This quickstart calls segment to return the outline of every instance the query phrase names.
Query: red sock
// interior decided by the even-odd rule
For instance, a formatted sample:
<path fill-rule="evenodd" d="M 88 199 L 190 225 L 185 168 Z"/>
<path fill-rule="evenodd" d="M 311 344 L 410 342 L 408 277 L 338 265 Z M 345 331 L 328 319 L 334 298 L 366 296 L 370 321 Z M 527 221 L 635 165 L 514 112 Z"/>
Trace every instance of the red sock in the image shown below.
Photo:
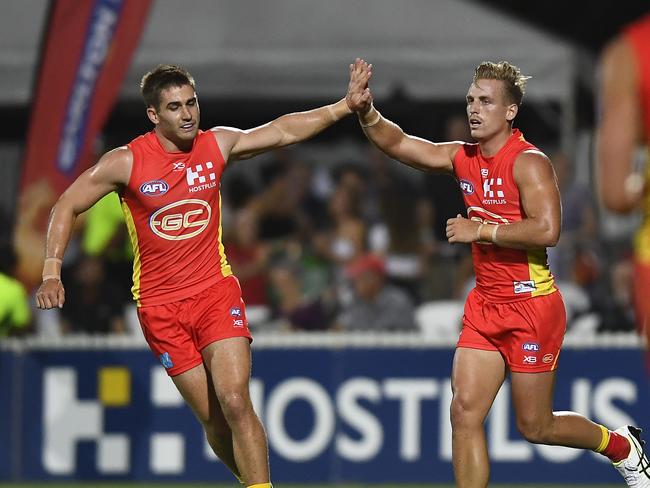
<path fill-rule="evenodd" d="M 610 459 L 614 463 L 620 462 L 628 457 L 631 448 L 629 440 L 624 436 L 615 432 L 609 431 L 609 440 L 605 448 L 601 453 Z"/>

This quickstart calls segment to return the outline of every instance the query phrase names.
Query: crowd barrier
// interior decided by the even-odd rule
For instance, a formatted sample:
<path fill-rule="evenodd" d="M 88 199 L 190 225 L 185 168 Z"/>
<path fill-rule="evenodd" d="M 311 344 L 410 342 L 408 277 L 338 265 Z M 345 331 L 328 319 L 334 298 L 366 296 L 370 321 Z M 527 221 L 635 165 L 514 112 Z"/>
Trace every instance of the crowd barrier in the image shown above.
<path fill-rule="evenodd" d="M 255 407 L 267 429 L 273 478 L 281 482 L 452 482 L 449 406 L 451 398 L 450 377 L 453 348 L 416 335 L 259 334 L 254 343 L 254 360 L 251 390 Z M 0 346 L 0 481 L 123 480 L 154 481 L 233 480 L 225 468 L 212 456 L 199 427 L 158 362 L 140 342 L 129 339 L 73 338 L 59 341 L 8 341 Z M 561 355 L 557 380 L 555 409 L 578 411 L 612 428 L 631 423 L 650 429 L 650 387 L 642 366 L 642 352 L 634 336 L 607 336 L 585 344 L 568 344 Z M 619 481 L 619 476 L 601 456 L 585 451 L 527 444 L 516 431 L 507 381 L 485 425 L 492 462 L 492 479 L 496 482 L 551 482 L 602 483 Z"/>

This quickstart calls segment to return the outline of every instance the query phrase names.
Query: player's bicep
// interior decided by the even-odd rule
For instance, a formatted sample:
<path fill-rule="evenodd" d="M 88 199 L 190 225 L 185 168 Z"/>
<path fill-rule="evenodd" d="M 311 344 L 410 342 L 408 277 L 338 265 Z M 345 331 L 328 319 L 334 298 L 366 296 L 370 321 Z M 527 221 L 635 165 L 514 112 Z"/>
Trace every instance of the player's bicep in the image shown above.
<path fill-rule="evenodd" d="M 59 198 L 59 205 L 69 206 L 74 213 L 78 215 L 88 209 L 104 196 L 112 191 L 116 191 L 128 183 L 132 165 L 132 156 L 129 149 L 119 148 L 106 154 L 93 166 L 82 173 Z"/>
<path fill-rule="evenodd" d="M 414 136 L 406 135 L 400 142 L 396 149 L 397 155 L 399 160 L 413 167 L 427 171 L 453 172 L 453 158 L 460 144 L 454 142 L 446 143 L 436 143 Z"/>
<path fill-rule="evenodd" d="M 266 151 L 283 146 L 284 133 L 270 122 L 258 127 L 246 130 L 238 129 L 230 127 L 217 127 L 213 129 L 223 155 L 226 160 L 233 159 L 246 159 Z"/>
<path fill-rule="evenodd" d="M 527 218 L 538 222 L 542 230 L 555 238 L 559 237 L 561 218 L 561 207 L 559 190 L 555 173 L 550 161 L 545 155 L 536 151 L 527 151 L 518 157 L 513 170 L 515 181 L 519 190 L 522 207 Z"/>

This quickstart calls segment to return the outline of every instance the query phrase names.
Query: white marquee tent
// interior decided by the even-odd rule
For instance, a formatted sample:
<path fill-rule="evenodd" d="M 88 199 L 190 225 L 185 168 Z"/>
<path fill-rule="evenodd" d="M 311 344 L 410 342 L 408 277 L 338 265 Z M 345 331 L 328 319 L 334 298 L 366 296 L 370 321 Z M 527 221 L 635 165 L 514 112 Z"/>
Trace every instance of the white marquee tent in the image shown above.
<path fill-rule="evenodd" d="M 185 65 L 196 75 L 202 96 L 327 97 L 340 95 L 345 88 L 348 64 L 357 56 L 366 58 L 375 65 L 374 91 L 380 97 L 398 85 L 414 97 L 435 99 L 464 96 L 474 66 L 482 60 L 510 60 L 532 76 L 529 98 L 562 100 L 570 97 L 575 53 L 570 46 L 532 27 L 477 4 L 459 0 L 207 0 L 154 0 L 150 18 L 123 90 L 124 95 L 137 95 L 137 81 L 144 71 L 161 62 L 173 62 Z M 5 3 L 0 21 L 0 67 L 4 75 L 0 78 L 0 103 L 28 103 L 32 74 L 36 63 L 40 33 L 49 3 L 45 0 L 23 0 Z"/>
<path fill-rule="evenodd" d="M 510 60 L 532 77 L 527 94 L 529 100 L 558 102 L 562 108 L 560 119 L 564 135 L 573 133 L 572 93 L 577 55 L 573 47 L 526 24 L 476 3 L 459 0 L 276 0 L 154 0 L 149 20 L 122 91 L 122 96 L 136 97 L 140 75 L 155 65 L 164 62 L 183 64 L 194 74 L 202 97 L 254 97 L 333 98 L 341 96 L 345 91 L 348 65 L 355 57 L 363 57 L 374 64 L 372 87 L 377 100 L 399 87 L 412 97 L 424 99 L 463 99 L 475 65 L 482 60 Z M 29 104 L 32 76 L 37 61 L 40 33 L 49 3 L 45 0 L 23 0 L 6 3 L 0 20 L 0 104 Z"/>

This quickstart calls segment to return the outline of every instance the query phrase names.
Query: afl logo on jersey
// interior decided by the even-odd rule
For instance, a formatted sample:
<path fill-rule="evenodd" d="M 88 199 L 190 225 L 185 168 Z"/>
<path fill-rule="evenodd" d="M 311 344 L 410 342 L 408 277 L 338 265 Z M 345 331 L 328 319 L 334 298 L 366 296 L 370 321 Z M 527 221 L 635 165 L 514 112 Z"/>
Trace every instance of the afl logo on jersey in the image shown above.
<path fill-rule="evenodd" d="M 474 188 L 471 182 L 467 180 L 463 179 L 462 178 L 459 182 L 460 187 L 464 194 L 470 195 L 474 193 Z"/>
<path fill-rule="evenodd" d="M 147 196 L 160 196 L 166 193 L 169 189 L 169 185 L 165 181 L 161 180 L 154 180 L 143 183 L 140 187 L 140 192 Z"/>
<path fill-rule="evenodd" d="M 149 225 L 152 231 L 157 235 L 167 240 L 182 240 L 191 238 L 203 232 L 207 227 L 211 218 L 211 206 L 206 202 L 199 199 L 185 199 L 167 205 L 153 213 L 149 220 Z"/>

